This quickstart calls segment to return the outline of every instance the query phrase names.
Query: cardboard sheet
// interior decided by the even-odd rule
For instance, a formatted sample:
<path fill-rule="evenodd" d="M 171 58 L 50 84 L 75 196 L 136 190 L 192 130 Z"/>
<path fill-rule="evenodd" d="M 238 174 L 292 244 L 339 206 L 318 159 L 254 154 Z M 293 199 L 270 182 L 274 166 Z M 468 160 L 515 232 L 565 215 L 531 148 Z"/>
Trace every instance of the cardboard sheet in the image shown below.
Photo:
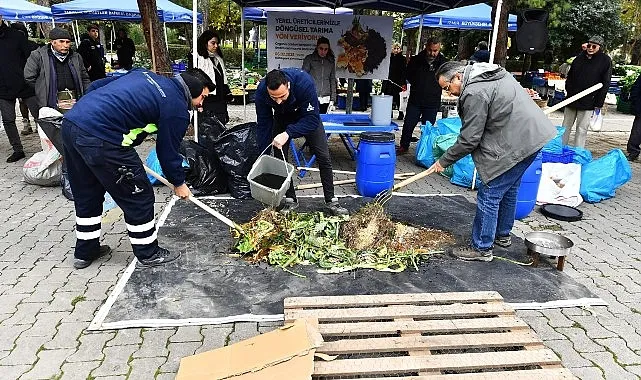
<path fill-rule="evenodd" d="M 301 319 L 279 329 L 237 343 L 229 346 L 191 356 L 181 359 L 180 366 L 176 380 L 199 380 L 203 379 L 220 380 L 226 379 L 239 380 L 278 380 L 282 379 L 301 380 L 311 379 L 314 367 L 314 357 L 315 349 L 322 345 L 323 339 L 316 327 L 318 321 Z"/>

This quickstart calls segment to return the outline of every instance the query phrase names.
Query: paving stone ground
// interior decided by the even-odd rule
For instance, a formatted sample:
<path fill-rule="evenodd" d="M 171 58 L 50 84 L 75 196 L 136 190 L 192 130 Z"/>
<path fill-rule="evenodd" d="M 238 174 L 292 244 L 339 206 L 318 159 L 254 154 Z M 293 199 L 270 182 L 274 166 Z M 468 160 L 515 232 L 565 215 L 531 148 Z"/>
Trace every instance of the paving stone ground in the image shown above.
<path fill-rule="evenodd" d="M 181 357 L 223 346 L 274 329 L 274 323 L 251 323 L 155 329 L 126 329 L 115 331 L 87 332 L 88 325 L 133 257 L 123 223 L 117 215 L 103 225 L 103 239 L 114 248 L 113 253 L 84 270 L 77 271 L 72 268 L 72 248 L 75 242 L 73 204 L 64 198 L 59 187 L 50 188 L 28 185 L 22 181 L 21 162 L 0 166 L 0 241 L 0 379 L 174 379 Z M 540 334 L 546 345 L 560 355 L 565 366 L 581 379 L 638 379 L 641 375 L 641 224 L 638 211 L 641 188 L 641 165 L 633 162 L 634 179 L 617 191 L 615 198 L 593 205 L 583 204 L 584 219 L 576 223 L 565 223 L 547 219 L 537 212 L 515 225 L 514 233 L 520 236 L 532 231 L 545 230 L 558 231 L 571 238 L 576 246 L 566 265 L 566 272 L 610 304 L 606 307 L 568 308 L 539 311 L 524 311 L 517 313 Z M 606 114 L 603 133 L 589 133 L 588 146 L 598 157 L 613 148 L 624 148 L 632 122 L 632 117 L 611 111 Z M 475 192 L 452 185 L 443 177 L 431 176 L 405 188 L 410 193 L 460 193 L 473 201 Z M 355 170 L 355 163 L 349 159 L 339 140 L 331 139 L 331 150 L 336 169 Z M 417 172 L 423 169 L 414 165 L 410 155 L 399 157 L 397 172 Z M 22 137 L 28 157 L 40 150 L 37 135 Z M 159 187 L 156 191 L 156 210 L 159 214 L 170 197 L 169 190 Z M 241 106 L 231 106 L 232 124 L 245 120 Z M 0 132 L 0 154 L 10 155 L 10 149 L 4 134 Z M 336 187 L 339 194 L 355 194 L 353 185 Z M 319 182 L 318 175 L 311 173 L 301 183 Z M 252 106 L 246 110 L 247 120 L 255 119 Z M 557 112 L 550 117 L 556 124 L 560 124 L 561 114 Z M 142 156 L 154 143 L 149 141 L 140 150 Z M 321 189 L 309 190 L 303 194 L 321 194 Z M 347 175 L 336 175 L 336 179 L 349 179 Z"/>

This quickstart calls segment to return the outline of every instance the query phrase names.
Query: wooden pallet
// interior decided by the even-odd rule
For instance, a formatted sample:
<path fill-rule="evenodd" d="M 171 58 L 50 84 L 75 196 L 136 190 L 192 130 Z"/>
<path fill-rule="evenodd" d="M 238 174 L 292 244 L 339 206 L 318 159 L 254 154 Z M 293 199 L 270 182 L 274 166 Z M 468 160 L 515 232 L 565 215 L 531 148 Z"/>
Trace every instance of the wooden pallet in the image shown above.
<path fill-rule="evenodd" d="M 497 292 L 466 292 L 462 293 L 434 293 L 345 296 L 299 297 L 285 299 L 284 308 L 286 323 L 303 317 L 318 318 L 320 332 L 326 341 L 316 353 L 337 356 L 336 360 L 326 361 L 316 358 L 313 378 L 319 380 L 334 379 L 392 379 L 397 380 L 446 379 L 575 379 L 573 375 L 563 367 L 557 355 L 545 347 L 533 330 L 513 312 Z"/>

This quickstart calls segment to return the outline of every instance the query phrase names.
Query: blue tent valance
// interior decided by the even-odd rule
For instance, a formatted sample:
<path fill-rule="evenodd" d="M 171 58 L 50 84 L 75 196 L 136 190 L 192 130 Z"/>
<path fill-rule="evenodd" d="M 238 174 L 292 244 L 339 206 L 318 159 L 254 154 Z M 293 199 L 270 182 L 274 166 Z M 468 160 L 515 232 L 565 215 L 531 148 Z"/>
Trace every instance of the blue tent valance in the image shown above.
<path fill-rule="evenodd" d="M 333 14 L 352 14 L 353 10 L 346 8 L 336 8 L 336 9 L 325 7 L 302 7 L 304 8 L 296 7 L 249 7 L 243 9 L 244 19 L 248 21 L 261 22 L 267 22 L 267 12 L 305 12 L 310 13 Z"/>
<path fill-rule="evenodd" d="M 0 3 L 0 13 L 5 20 L 13 21 L 36 22 L 52 22 L 52 13 L 50 9 L 24 0 L 2 0 Z"/>
<path fill-rule="evenodd" d="M 491 30 L 492 26 L 491 13 L 492 7 L 485 4 L 477 4 L 464 7 L 446 10 L 430 14 L 420 15 L 404 19 L 403 25 L 403 29 L 418 28 L 422 16 L 423 27 L 450 29 L 471 30 Z M 509 15 L 508 20 L 508 31 L 517 31 L 517 17 L 514 15 Z"/>
<path fill-rule="evenodd" d="M 66 21 L 74 19 L 93 20 L 106 20 L 129 21 L 135 22 L 140 21 L 140 14 L 137 2 L 136 0 L 111 0 L 106 2 L 91 0 L 76 0 L 52 6 L 51 10 L 56 21 Z M 167 0 L 157 0 L 158 16 L 161 22 L 170 23 L 192 23 L 192 10 L 181 7 Z M 198 22 L 202 24 L 202 14 L 198 13 Z"/>

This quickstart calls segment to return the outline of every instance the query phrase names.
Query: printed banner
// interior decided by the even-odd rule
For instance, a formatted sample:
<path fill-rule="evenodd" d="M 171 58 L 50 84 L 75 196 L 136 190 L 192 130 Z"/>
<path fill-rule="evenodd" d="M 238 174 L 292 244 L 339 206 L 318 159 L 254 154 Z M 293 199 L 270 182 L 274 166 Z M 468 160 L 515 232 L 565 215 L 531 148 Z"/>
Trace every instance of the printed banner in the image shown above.
<path fill-rule="evenodd" d="M 317 39 L 322 36 L 329 39 L 335 59 L 337 78 L 386 79 L 388 75 L 392 39 L 393 19 L 389 17 L 281 12 L 268 12 L 267 17 L 267 41 L 268 69 L 295 67 L 301 68 L 305 56 L 314 52 Z"/>

